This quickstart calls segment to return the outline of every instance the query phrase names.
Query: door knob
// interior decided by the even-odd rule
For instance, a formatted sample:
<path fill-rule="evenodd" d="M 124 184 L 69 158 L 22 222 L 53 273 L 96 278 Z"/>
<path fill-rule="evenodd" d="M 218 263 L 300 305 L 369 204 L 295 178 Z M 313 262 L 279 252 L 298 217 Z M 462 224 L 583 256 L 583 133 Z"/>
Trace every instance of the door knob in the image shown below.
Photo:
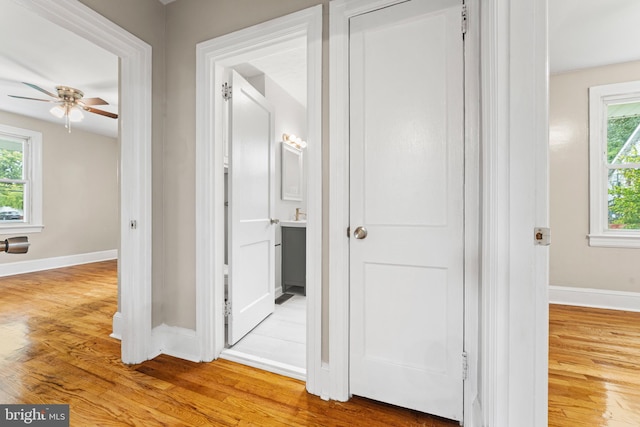
<path fill-rule="evenodd" d="M 354 237 L 357 239 L 362 239 L 366 238 L 368 233 L 366 228 L 362 226 L 360 226 L 356 228 L 354 232 Z"/>
<path fill-rule="evenodd" d="M 272 218 L 271 220 L 270 218 L 270 222 L 273 226 L 273 224 L 277 224 L 279 223 L 279 219 L 276 219 Z"/>

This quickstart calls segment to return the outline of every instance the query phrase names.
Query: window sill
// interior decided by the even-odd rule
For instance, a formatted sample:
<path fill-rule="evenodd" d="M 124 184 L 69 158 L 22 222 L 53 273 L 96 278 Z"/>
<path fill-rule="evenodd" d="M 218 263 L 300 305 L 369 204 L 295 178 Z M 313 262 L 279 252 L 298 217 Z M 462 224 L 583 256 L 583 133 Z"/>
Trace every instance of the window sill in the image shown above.
<path fill-rule="evenodd" d="M 38 233 L 42 231 L 45 225 L 38 225 L 26 224 L 20 223 L 22 224 L 0 225 L 0 234 L 17 234 L 34 233 Z"/>
<path fill-rule="evenodd" d="M 589 246 L 596 247 L 623 248 L 640 248 L 640 233 L 604 233 L 602 234 L 592 234 L 588 235 L 589 242 Z"/>

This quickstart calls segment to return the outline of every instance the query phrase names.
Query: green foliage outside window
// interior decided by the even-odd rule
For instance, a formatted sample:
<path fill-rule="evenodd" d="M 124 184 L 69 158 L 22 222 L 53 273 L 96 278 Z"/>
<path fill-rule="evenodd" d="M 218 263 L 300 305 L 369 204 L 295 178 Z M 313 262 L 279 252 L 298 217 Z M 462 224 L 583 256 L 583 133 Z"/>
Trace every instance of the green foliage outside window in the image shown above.
<path fill-rule="evenodd" d="M 609 204 L 610 228 L 629 229 L 640 229 L 640 169 L 636 168 L 625 168 L 617 170 L 616 182 L 613 182 L 609 189 L 610 202 Z M 640 156 L 635 148 L 631 154 L 622 157 L 621 163 L 640 163 Z"/>
<path fill-rule="evenodd" d="M 0 148 L 0 179 L 7 180 L 23 180 L 23 152 L 19 150 Z M 22 211 L 24 208 L 24 183 L 2 182 L 0 185 L 0 207 L 10 207 Z"/>
<path fill-rule="evenodd" d="M 611 163 L 629 138 L 640 123 L 640 116 L 633 116 L 629 117 L 608 118 L 607 135 L 607 162 Z"/>
<path fill-rule="evenodd" d="M 629 165 L 629 167 L 609 170 L 609 229 L 640 229 L 640 169 L 631 165 L 640 163 L 640 141 L 631 141 L 625 146 L 635 130 L 640 124 L 640 116 L 610 118 L 608 121 L 607 140 L 607 160 L 610 164 L 615 161 L 615 165 Z"/>

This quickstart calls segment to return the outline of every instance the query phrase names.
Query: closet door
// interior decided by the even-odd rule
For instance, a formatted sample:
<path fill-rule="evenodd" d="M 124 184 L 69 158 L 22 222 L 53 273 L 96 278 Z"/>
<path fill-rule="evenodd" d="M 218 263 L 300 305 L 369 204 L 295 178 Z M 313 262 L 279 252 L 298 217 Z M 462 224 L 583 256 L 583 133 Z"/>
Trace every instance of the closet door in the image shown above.
<path fill-rule="evenodd" d="M 464 165 L 463 42 L 461 27 L 461 2 L 456 0 L 413 0 L 352 18 L 350 24 L 350 387 L 351 393 L 456 420 L 462 420 L 463 402 Z"/>

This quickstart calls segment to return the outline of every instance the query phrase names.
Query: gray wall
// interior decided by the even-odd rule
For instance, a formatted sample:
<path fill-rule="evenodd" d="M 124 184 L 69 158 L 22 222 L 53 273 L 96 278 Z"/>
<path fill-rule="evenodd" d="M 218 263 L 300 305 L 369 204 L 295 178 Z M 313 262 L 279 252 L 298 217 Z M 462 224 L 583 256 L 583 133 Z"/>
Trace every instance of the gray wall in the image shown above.
<path fill-rule="evenodd" d="M 324 35 L 328 28 L 328 0 L 191 0 L 178 0 L 164 6 L 157 0 L 80 0 L 86 5 L 151 45 L 153 49 L 153 285 L 153 326 L 163 323 L 195 330 L 195 84 L 196 64 L 195 51 L 197 43 L 319 4 L 324 4 Z M 327 129 L 328 84 L 323 88 L 323 123 Z M 324 76 L 328 75 L 327 48 L 325 39 L 324 58 Z M 326 161 L 324 179 L 328 180 Z M 325 299 L 327 285 L 323 283 Z M 326 147 L 323 156 L 327 158 Z M 325 261 L 322 268 L 328 268 Z"/>
<path fill-rule="evenodd" d="M 153 223 L 152 234 L 153 244 L 152 273 L 153 289 L 152 293 L 153 305 L 153 325 L 156 326 L 162 323 L 164 272 L 163 264 L 165 251 L 163 230 L 164 224 L 164 202 L 163 183 L 164 179 L 163 166 L 165 159 L 163 149 L 164 145 L 165 83 L 165 23 L 166 9 L 164 5 L 157 0 L 79 0 L 86 5 L 147 43 L 152 47 L 152 164 L 152 213 Z"/>
<path fill-rule="evenodd" d="M 193 210 L 195 203 L 195 106 L 196 44 L 207 40 L 318 4 L 319 0 L 262 0 L 258 2 L 251 0 L 179 0 L 167 5 L 166 37 L 167 42 L 166 61 L 167 65 L 166 88 L 167 103 L 165 132 L 166 141 L 164 163 L 164 176 L 172 178 L 164 181 L 164 196 L 166 200 L 164 212 L 164 238 L 176 248 L 166 252 L 172 255 L 164 259 L 164 322 L 170 325 L 195 329 L 195 218 Z"/>

